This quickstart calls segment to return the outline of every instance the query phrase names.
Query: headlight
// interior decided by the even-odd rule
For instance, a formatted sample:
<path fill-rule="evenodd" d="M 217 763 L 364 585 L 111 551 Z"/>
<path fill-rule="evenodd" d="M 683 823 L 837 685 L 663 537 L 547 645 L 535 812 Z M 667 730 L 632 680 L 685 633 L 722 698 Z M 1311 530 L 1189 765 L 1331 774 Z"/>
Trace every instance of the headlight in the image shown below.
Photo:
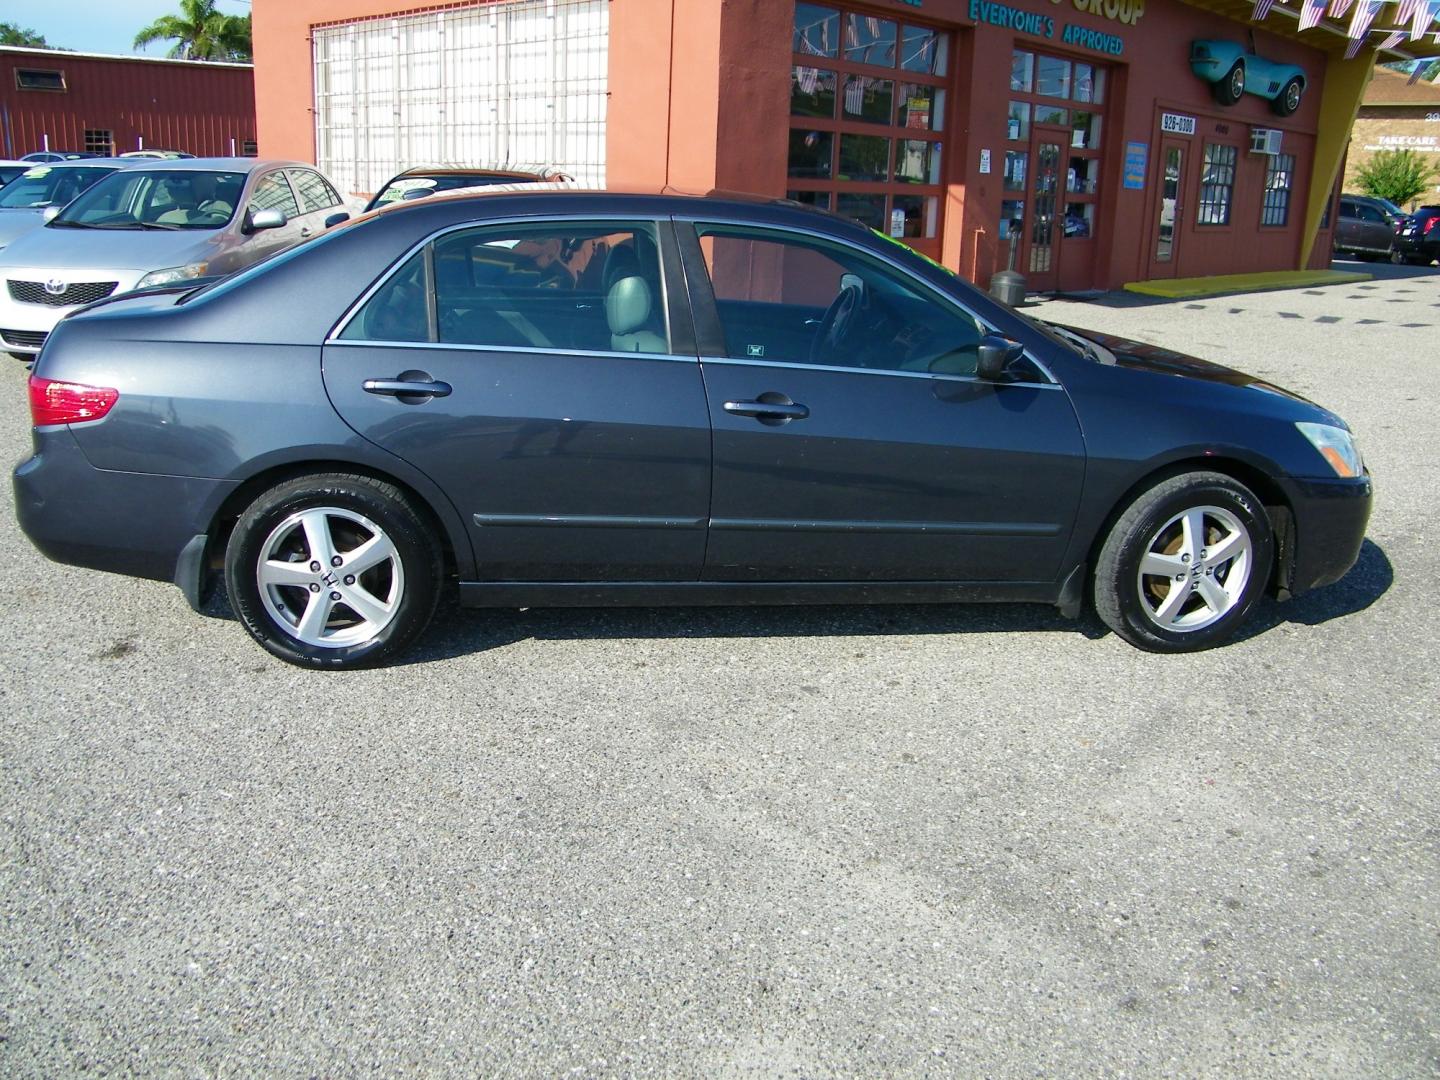
<path fill-rule="evenodd" d="M 133 287 L 137 290 L 156 286 L 167 285 L 202 276 L 207 272 L 208 264 L 204 262 L 154 271 L 143 276 Z"/>
<path fill-rule="evenodd" d="M 1297 421 L 1296 427 L 1316 449 L 1338 476 L 1349 478 L 1358 477 L 1363 474 L 1363 461 L 1351 433 L 1346 429 L 1330 425 Z"/>

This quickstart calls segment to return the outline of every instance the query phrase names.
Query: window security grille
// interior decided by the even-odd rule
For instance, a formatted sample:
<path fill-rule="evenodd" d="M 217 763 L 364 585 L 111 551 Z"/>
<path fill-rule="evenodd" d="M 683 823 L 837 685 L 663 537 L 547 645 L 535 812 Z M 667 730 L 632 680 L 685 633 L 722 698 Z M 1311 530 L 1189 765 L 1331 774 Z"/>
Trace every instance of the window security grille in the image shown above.
<path fill-rule="evenodd" d="M 608 0 L 501 0 L 484 5 L 316 28 L 313 34 L 316 96 L 317 164 L 347 192 L 373 192 L 402 167 L 451 163 L 481 166 L 552 166 L 590 187 L 604 183 L 608 40 Z"/>

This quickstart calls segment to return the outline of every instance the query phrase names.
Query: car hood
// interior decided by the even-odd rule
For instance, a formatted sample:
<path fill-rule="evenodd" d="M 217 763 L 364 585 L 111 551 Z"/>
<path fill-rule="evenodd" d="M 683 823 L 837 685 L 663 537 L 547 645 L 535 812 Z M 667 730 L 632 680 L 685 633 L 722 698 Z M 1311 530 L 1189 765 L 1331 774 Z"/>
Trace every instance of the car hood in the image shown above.
<path fill-rule="evenodd" d="M 1310 405 L 1315 403 L 1293 392 L 1238 370 L 1161 347 L 1095 331 L 1055 324 L 1067 332 L 1097 343 L 1112 353 L 1118 367 L 1256 390 L 1281 396 Z M 1106 358 L 1096 361 L 1107 365 L 1110 361 Z"/>
<path fill-rule="evenodd" d="M 17 237 L 43 224 L 44 209 L 16 208 L 0 208 L 0 246 L 7 245 Z"/>
<path fill-rule="evenodd" d="M 149 271 L 205 260 L 215 249 L 215 244 L 224 234 L 224 230 L 104 230 L 46 226 L 24 233 L 0 253 L 0 260 L 7 265 L 55 269 L 122 269 Z"/>

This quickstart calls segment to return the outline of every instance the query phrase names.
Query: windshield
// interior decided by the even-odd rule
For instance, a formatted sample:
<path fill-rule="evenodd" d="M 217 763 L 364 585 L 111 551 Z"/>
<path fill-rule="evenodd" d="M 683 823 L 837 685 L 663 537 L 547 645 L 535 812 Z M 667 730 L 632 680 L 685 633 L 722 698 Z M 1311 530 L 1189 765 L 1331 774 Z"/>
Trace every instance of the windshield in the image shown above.
<path fill-rule="evenodd" d="M 117 171 L 117 167 L 68 167 L 38 166 L 26 170 L 19 178 L 0 190 L 0 208 L 41 208 L 53 205 L 64 206 L 101 179 Z"/>
<path fill-rule="evenodd" d="M 439 192 L 465 188 L 529 182 L 534 178 L 504 176 L 482 173 L 464 173 L 427 176 L 407 176 L 394 179 L 372 200 L 367 209 L 387 205 L 393 202 L 424 197 Z"/>
<path fill-rule="evenodd" d="M 108 229 L 174 229 L 213 230 L 225 226 L 233 218 L 244 186 L 245 173 L 220 171 L 139 169 L 120 171 L 95 184 L 51 221 L 48 226 Z"/>

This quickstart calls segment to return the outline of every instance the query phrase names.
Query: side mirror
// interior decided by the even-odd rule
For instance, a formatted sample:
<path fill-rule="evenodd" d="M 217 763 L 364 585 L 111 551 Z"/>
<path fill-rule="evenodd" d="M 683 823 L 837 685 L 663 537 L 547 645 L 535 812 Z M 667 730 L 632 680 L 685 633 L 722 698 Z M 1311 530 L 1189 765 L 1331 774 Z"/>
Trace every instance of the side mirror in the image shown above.
<path fill-rule="evenodd" d="M 979 378 L 990 381 L 997 381 L 1002 379 L 1008 366 L 1024 354 L 1024 345 L 1000 336 L 991 335 L 983 338 L 977 347 L 977 360 L 976 373 Z"/>
<path fill-rule="evenodd" d="M 62 207 L 56 204 L 52 204 L 45 207 L 43 211 L 43 221 L 47 223 L 55 218 L 60 212 Z"/>
<path fill-rule="evenodd" d="M 288 220 L 283 211 L 271 208 L 250 212 L 247 232 L 254 232 L 286 226 Z"/>
<path fill-rule="evenodd" d="M 351 219 L 349 212 L 337 212 L 327 216 L 324 220 L 324 227 L 328 229 Z"/>

